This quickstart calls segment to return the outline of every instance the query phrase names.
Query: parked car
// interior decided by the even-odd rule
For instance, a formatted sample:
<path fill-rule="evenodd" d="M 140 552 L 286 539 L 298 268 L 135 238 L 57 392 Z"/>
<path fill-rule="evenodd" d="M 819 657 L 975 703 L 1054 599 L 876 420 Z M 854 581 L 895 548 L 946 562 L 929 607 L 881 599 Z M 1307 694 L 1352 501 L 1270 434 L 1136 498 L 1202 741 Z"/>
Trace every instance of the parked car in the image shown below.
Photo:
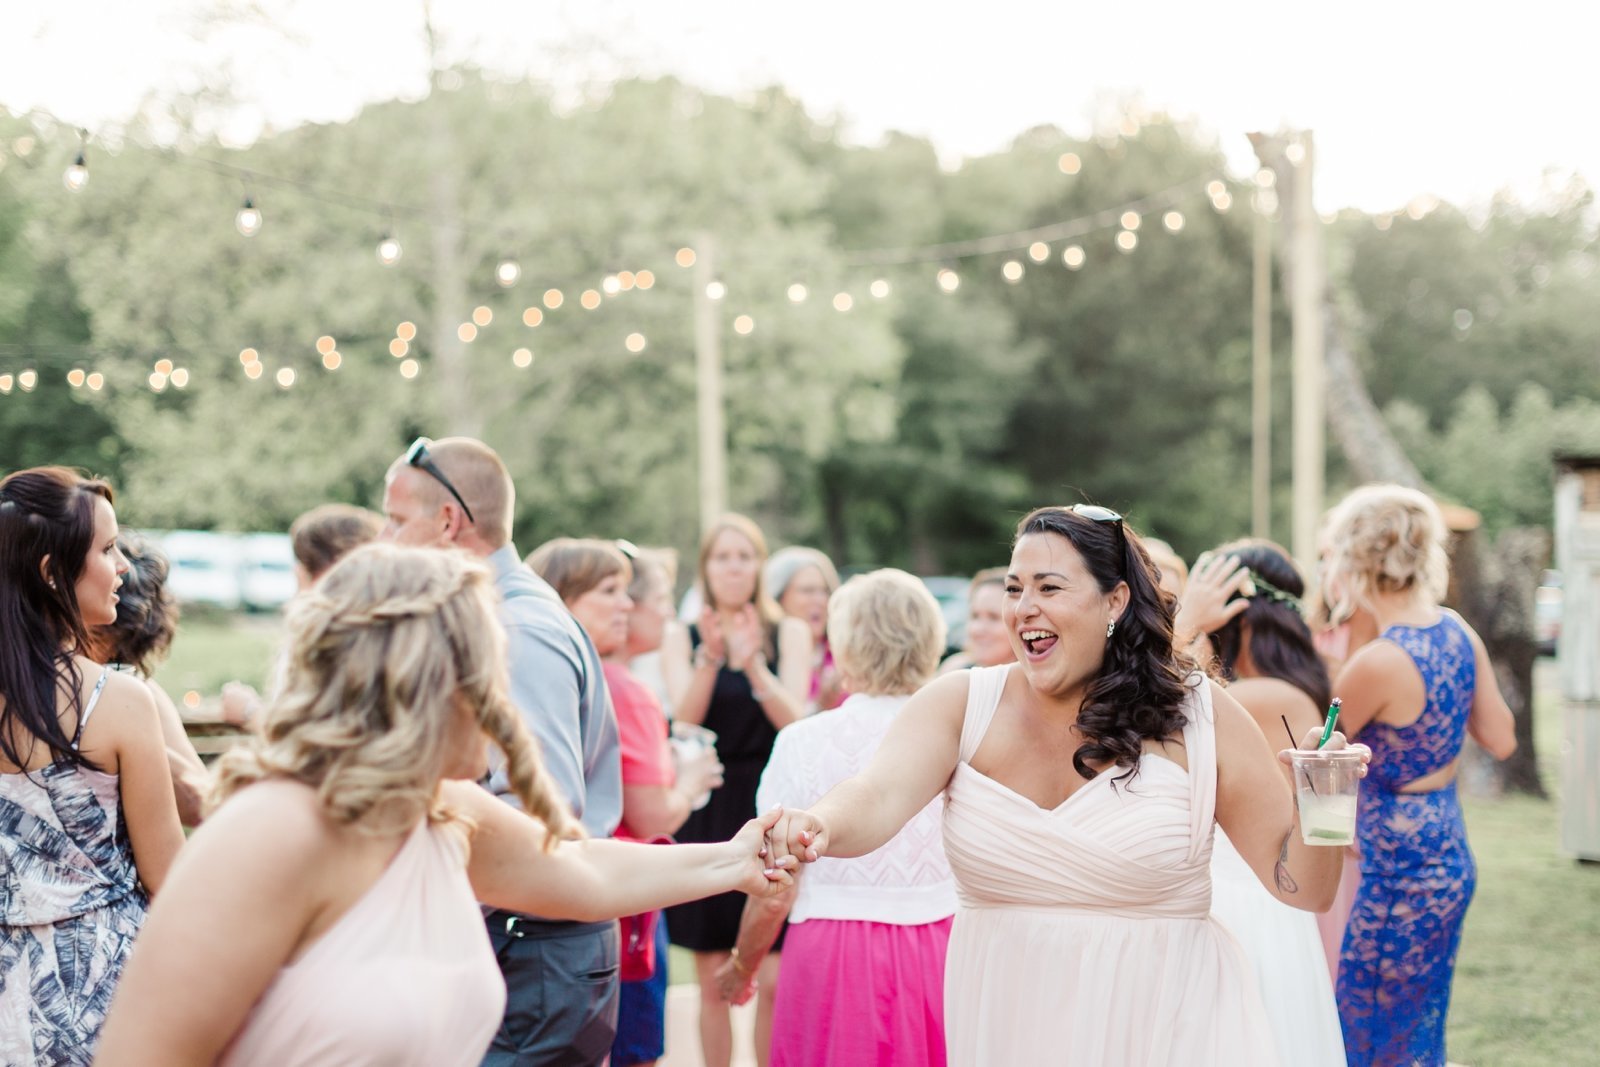
<path fill-rule="evenodd" d="M 1538 653 L 1543 656 L 1556 656 L 1562 624 L 1563 602 L 1562 573 L 1552 570 L 1545 570 L 1535 594 L 1535 622 Z"/>
<path fill-rule="evenodd" d="M 238 579 L 242 605 L 249 610 L 261 611 L 278 610 L 298 591 L 291 538 L 287 534 L 258 533 L 240 536 Z"/>
<path fill-rule="evenodd" d="M 959 651 L 964 645 L 968 613 L 968 595 L 971 578 L 960 576 L 927 576 L 922 579 L 939 604 L 947 626 L 946 647 L 949 652 Z"/>
<path fill-rule="evenodd" d="M 167 586 L 180 603 L 200 603 L 213 605 L 229 610 L 237 610 L 243 604 L 239 576 L 239 549 L 233 535 L 210 532 L 178 530 L 167 533 L 159 538 L 159 544 L 168 557 L 171 565 Z"/>

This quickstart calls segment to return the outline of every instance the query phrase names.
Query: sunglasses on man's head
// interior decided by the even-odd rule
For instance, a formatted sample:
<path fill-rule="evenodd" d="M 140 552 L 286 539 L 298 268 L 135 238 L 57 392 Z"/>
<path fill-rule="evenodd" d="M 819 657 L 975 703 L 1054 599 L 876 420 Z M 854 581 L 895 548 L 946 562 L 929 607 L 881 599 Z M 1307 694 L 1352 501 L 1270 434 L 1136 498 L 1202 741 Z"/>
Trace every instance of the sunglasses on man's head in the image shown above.
<path fill-rule="evenodd" d="M 463 510 L 469 523 L 476 520 L 462 495 L 429 455 L 428 446 L 433 442 L 425 437 L 419 437 L 412 444 L 404 456 L 404 460 L 407 465 L 419 469 L 428 474 L 446 489 Z"/>

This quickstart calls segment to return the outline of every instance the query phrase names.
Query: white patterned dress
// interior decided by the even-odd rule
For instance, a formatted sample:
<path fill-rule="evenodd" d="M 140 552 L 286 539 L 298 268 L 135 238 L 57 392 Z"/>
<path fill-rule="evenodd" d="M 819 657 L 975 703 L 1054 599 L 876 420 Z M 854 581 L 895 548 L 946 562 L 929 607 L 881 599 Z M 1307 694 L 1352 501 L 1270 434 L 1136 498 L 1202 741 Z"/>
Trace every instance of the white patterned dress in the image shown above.
<path fill-rule="evenodd" d="M 89 1064 L 121 971 L 149 904 L 140 886 L 121 813 L 119 777 L 60 761 L 27 773 L 0 773 L 0 1063 L 12 1067 L 65 1067 Z M 104 673 L 84 709 L 82 721 L 87 722 L 105 682 Z"/>

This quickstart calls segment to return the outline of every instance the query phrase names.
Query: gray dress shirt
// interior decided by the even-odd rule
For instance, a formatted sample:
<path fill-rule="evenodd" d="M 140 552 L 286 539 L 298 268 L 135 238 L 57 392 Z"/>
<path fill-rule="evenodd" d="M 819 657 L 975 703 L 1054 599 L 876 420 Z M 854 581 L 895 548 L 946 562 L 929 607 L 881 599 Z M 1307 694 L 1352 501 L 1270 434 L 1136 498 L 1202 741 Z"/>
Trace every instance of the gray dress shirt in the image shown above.
<path fill-rule="evenodd" d="M 589 638 L 550 585 L 521 562 L 514 547 L 507 544 L 488 557 L 502 601 L 500 616 L 506 632 L 512 700 L 539 741 L 543 762 L 587 832 L 594 838 L 611 837 L 621 820 L 622 788 L 618 730 L 598 654 Z M 489 787 L 497 794 L 514 803 L 503 767 L 492 774 Z"/>

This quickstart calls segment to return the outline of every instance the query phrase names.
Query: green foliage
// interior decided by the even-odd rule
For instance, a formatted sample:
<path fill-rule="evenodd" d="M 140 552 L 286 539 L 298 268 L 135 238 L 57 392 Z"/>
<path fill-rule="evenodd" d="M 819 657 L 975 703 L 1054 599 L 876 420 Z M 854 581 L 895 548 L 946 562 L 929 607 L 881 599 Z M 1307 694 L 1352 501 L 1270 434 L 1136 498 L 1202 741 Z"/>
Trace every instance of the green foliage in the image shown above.
<path fill-rule="evenodd" d="M 1429 427 L 1425 413 L 1415 405 L 1397 402 L 1385 412 L 1401 443 L 1431 484 L 1449 498 L 1479 511 L 1491 536 L 1508 527 L 1521 525 L 1548 526 L 1552 520 L 1554 479 L 1552 460 L 1557 453 L 1600 454 L 1600 401 L 1587 397 L 1570 398 L 1558 406 L 1544 386 L 1526 383 L 1503 411 L 1485 385 L 1472 385 L 1450 409 L 1445 426 L 1436 432 Z"/>
<path fill-rule="evenodd" d="M 131 520 L 149 525 L 281 530 L 298 512 L 330 498 L 376 504 L 386 467 L 415 434 L 479 433 L 505 456 L 518 486 L 517 538 L 524 550 L 555 534 L 619 535 L 689 549 L 697 531 L 693 272 L 671 265 L 677 247 L 699 247 L 728 289 L 721 317 L 732 504 L 767 525 L 773 542 L 814 541 L 846 562 L 960 573 L 1003 560 L 1015 518 L 1038 503 L 1091 499 L 1114 506 L 1188 555 L 1244 532 L 1248 520 L 1250 212 L 1216 213 L 1197 192 L 1177 205 L 1185 224 L 1172 234 L 1155 210 L 1141 218 L 1134 252 L 1118 251 L 1106 226 L 1075 239 L 1088 256 L 1082 271 L 1063 266 L 1061 240 L 1037 263 L 1022 249 L 941 264 L 874 254 L 1078 219 L 1221 171 L 1220 149 L 1186 125 L 1158 117 L 1120 136 L 1079 141 L 1047 127 L 1024 132 L 1007 150 L 946 170 L 926 140 L 894 134 L 875 147 L 850 146 L 778 88 L 735 102 L 668 79 L 623 82 L 559 109 L 543 90 L 464 73 L 456 90 L 371 107 L 348 123 L 291 129 L 238 152 L 183 135 L 184 152 L 153 148 L 142 130 L 92 152 L 90 185 L 73 195 L 60 188 L 76 135 L 0 116 L 0 147 L 34 134 L 39 147 L 0 170 L 0 373 L 36 358 L 42 379 L 34 394 L 0 397 L 0 461 L 9 467 L 62 459 L 113 475 Z M 1481 221 L 1446 208 L 1384 230 L 1348 217 L 1329 232 L 1357 343 L 1377 395 L 1431 481 L 1499 524 L 1548 520 L 1549 448 L 1586 441 L 1600 387 L 1589 194 L 1575 185 L 1536 212 L 1501 202 Z M 1274 472 L 1281 489 L 1288 471 L 1287 321 L 1276 313 Z M 652 269 L 654 287 L 609 295 L 592 311 L 577 299 L 610 271 Z M 417 379 L 403 379 L 388 348 L 400 321 L 416 322 Z M 247 187 L 266 221 L 248 241 L 230 225 Z M 148 389 L 153 364 L 166 357 L 189 373 L 188 388 Z M 65 370 L 80 364 L 107 374 L 103 393 L 66 388 Z M 372 252 L 386 229 L 403 240 L 404 258 L 385 269 Z M 506 254 L 521 257 L 522 282 L 501 289 L 492 272 Z M 522 321 L 549 287 L 565 296 L 535 327 Z M 469 345 L 455 335 L 477 307 L 493 314 Z M 325 371 L 314 343 L 334 336 L 343 363 Z M 957 292 L 940 293 L 932 276 L 944 264 L 961 272 Z M 266 373 L 246 379 L 238 354 L 256 348 Z M 1019 283 L 1001 277 L 1007 258 L 1026 268 Z M 1072 176 L 1056 166 L 1068 150 L 1082 161 Z M 868 295 L 876 278 L 892 285 L 888 300 Z M 634 331 L 649 339 L 640 353 L 623 345 Z"/>

